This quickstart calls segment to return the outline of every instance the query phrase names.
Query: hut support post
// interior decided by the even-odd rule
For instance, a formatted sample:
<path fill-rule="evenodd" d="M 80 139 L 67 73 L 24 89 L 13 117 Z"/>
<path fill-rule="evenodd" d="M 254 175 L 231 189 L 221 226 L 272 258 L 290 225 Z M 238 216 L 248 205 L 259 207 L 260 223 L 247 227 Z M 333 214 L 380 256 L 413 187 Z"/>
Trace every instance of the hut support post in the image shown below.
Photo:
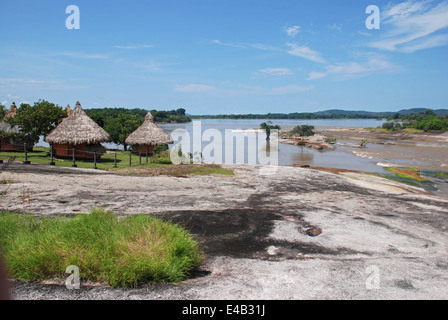
<path fill-rule="evenodd" d="M 94 169 L 97 169 L 97 165 L 96 152 L 94 152 Z"/>
<path fill-rule="evenodd" d="M 27 150 L 27 145 L 28 144 L 24 143 L 24 149 L 25 157 L 25 161 L 23 161 L 23 164 L 30 164 L 30 161 L 28 161 Z"/>
<path fill-rule="evenodd" d="M 76 163 L 75 162 L 75 148 L 72 149 L 73 157 L 73 163 L 72 167 L 77 167 Z"/>
<path fill-rule="evenodd" d="M 141 154 L 139 151 L 139 165 L 141 165 Z"/>
<path fill-rule="evenodd" d="M 56 165 L 55 164 L 53 157 L 54 153 L 53 145 L 51 145 L 50 150 L 50 155 L 51 159 L 50 157 L 50 163 L 48 164 L 52 165 Z"/>
<path fill-rule="evenodd" d="M 130 151 L 129 164 L 129 166 L 132 166 L 132 151 Z"/>

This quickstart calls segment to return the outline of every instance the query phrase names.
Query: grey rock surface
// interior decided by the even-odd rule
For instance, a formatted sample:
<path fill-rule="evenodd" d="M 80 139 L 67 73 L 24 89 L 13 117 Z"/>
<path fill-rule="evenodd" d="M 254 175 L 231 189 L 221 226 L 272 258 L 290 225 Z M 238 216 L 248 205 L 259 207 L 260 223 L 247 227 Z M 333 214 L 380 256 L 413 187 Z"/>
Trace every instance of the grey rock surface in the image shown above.
<path fill-rule="evenodd" d="M 192 273 L 192 278 L 177 285 L 154 284 L 135 289 L 114 289 L 95 284 L 81 283 L 81 290 L 69 290 L 61 283 L 38 284 L 13 281 L 13 297 L 20 299 L 263 299 L 448 299 L 448 200 L 427 194 L 421 190 L 372 176 L 349 175 L 343 176 L 295 167 L 275 167 L 235 166 L 235 176 L 193 176 L 185 178 L 162 176 L 152 177 L 130 176 L 85 169 L 64 168 L 35 165 L 26 166 L 14 163 L 1 175 L 6 179 L 11 179 L 15 182 L 9 186 L 1 185 L 2 191 L 8 189 L 0 200 L 0 210 L 30 211 L 38 216 L 87 213 L 93 206 L 112 210 L 119 215 L 143 213 L 159 214 L 182 224 L 188 222 L 187 228 L 201 241 L 206 257 L 203 265 Z M 22 189 L 30 193 L 30 204 L 23 203 L 21 197 Z M 309 236 L 309 229 L 319 229 L 318 235 Z"/>

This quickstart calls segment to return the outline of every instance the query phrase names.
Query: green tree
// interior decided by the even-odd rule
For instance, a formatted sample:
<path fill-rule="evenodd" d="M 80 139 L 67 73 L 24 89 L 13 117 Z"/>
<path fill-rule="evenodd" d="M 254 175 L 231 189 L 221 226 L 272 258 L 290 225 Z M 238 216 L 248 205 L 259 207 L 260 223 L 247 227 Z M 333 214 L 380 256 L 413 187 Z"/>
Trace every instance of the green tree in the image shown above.
<path fill-rule="evenodd" d="M 0 122 L 3 119 L 7 112 L 7 110 L 5 106 L 1 104 L 0 105 Z"/>
<path fill-rule="evenodd" d="M 279 130 L 282 128 L 278 125 L 273 125 L 271 121 L 266 122 L 268 123 L 265 122 L 261 124 L 260 123 L 260 128 L 264 130 L 265 130 L 266 134 L 266 140 L 270 140 L 271 130 Z"/>
<path fill-rule="evenodd" d="M 293 134 L 298 135 L 302 137 L 306 137 L 313 136 L 315 135 L 314 128 L 315 128 L 314 126 L 306 125 L 300 125 L 295 127 L 294 127 L 291 132 Z"/>
<path fill-rule="evenodd" d="M 127 145 L 125 141 L 129 135 L 137 129 L 144 122 L 144 118 L 142 116 L 134 114 L 120 114 L 115 118 L 110 118 L 105 121 L 104 130 L 109 133 L 113 142 L 117 144 L 121 144 L 124 146 L 124 150 L 127 150 Z"/>
<path fill-rule="evenodd" d="M 67 116 L 66 111 L 57 105 L 44 100 L 40 100 L 32 105 L 22 103 L 18 109 L 16 114 L 14 117 L 7 120 L 11 125 L 17 125 L 20 129 L 23 140 L 38 142 L 41 135 L 47 135 L 59 124 L 61 120 Z"/>

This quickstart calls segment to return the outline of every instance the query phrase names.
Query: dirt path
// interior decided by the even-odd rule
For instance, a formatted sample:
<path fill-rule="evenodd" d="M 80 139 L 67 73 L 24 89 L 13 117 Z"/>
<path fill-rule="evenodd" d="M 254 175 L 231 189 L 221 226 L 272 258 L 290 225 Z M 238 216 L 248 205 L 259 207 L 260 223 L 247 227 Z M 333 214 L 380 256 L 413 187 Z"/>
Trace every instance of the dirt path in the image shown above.
<path fill-rule="evenodd" d="M 163 176 L 153 177 L 127 176 L 85 169 L 57 168 L 46 166 L 13 164 L 1 176 L 14 181 L 0 200 L 0 210 L 27 210 L 39 215 L 76 214 L 83 213 L 96 206 L 114 210 L 117 214 L 158 213 L 181 223 L 188 221 L 188 227 L 202 242 L 207 258 L 200 269 L 195 271 L 194 277 L 177 286 L 167 285 L 146 286 L 138 289 L 118 289 L 82 284 L 81 290 L 71 291 L 60 285 L 29 284 L 15 281 L 13 295 L 18 299 L 357 299 L 446 299 L 448 295 L 448 200 L 432 196 L 387 180 L 348 172 L 346 176 L 293 167 L 264 168 L 247 166 L 235 170 L 236 176 L 199 176 L 180 178 Z M 30 205 L 24 204 L 21 198 L 23 190 L 30 193 Z M 323 232 L 316 237 L 309 236 L 307 230 L 314 227 Z M 3 191 L 8 187 L 1 185 Z"/>

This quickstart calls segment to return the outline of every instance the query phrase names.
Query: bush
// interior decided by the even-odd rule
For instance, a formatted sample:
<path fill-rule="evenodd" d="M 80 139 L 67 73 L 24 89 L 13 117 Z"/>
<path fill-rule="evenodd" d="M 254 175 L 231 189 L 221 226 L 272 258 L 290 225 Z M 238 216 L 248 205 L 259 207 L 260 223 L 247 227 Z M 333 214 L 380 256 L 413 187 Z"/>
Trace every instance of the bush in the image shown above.
<path fill-rule="evenodd" d="M 315 128 L 314 126 L 306 125 L 301 125 L 294 127 L 291 132 L 294 135 L 298 135 L 304 137 L 313 136 L 315 135 L 314 128 Z"/>
<path fill-rule="evenodd" d="M 161 164 L 172 164 L 171 159 L 167 157 L 159 157 L 157 160 L 158 163 Z"/>

